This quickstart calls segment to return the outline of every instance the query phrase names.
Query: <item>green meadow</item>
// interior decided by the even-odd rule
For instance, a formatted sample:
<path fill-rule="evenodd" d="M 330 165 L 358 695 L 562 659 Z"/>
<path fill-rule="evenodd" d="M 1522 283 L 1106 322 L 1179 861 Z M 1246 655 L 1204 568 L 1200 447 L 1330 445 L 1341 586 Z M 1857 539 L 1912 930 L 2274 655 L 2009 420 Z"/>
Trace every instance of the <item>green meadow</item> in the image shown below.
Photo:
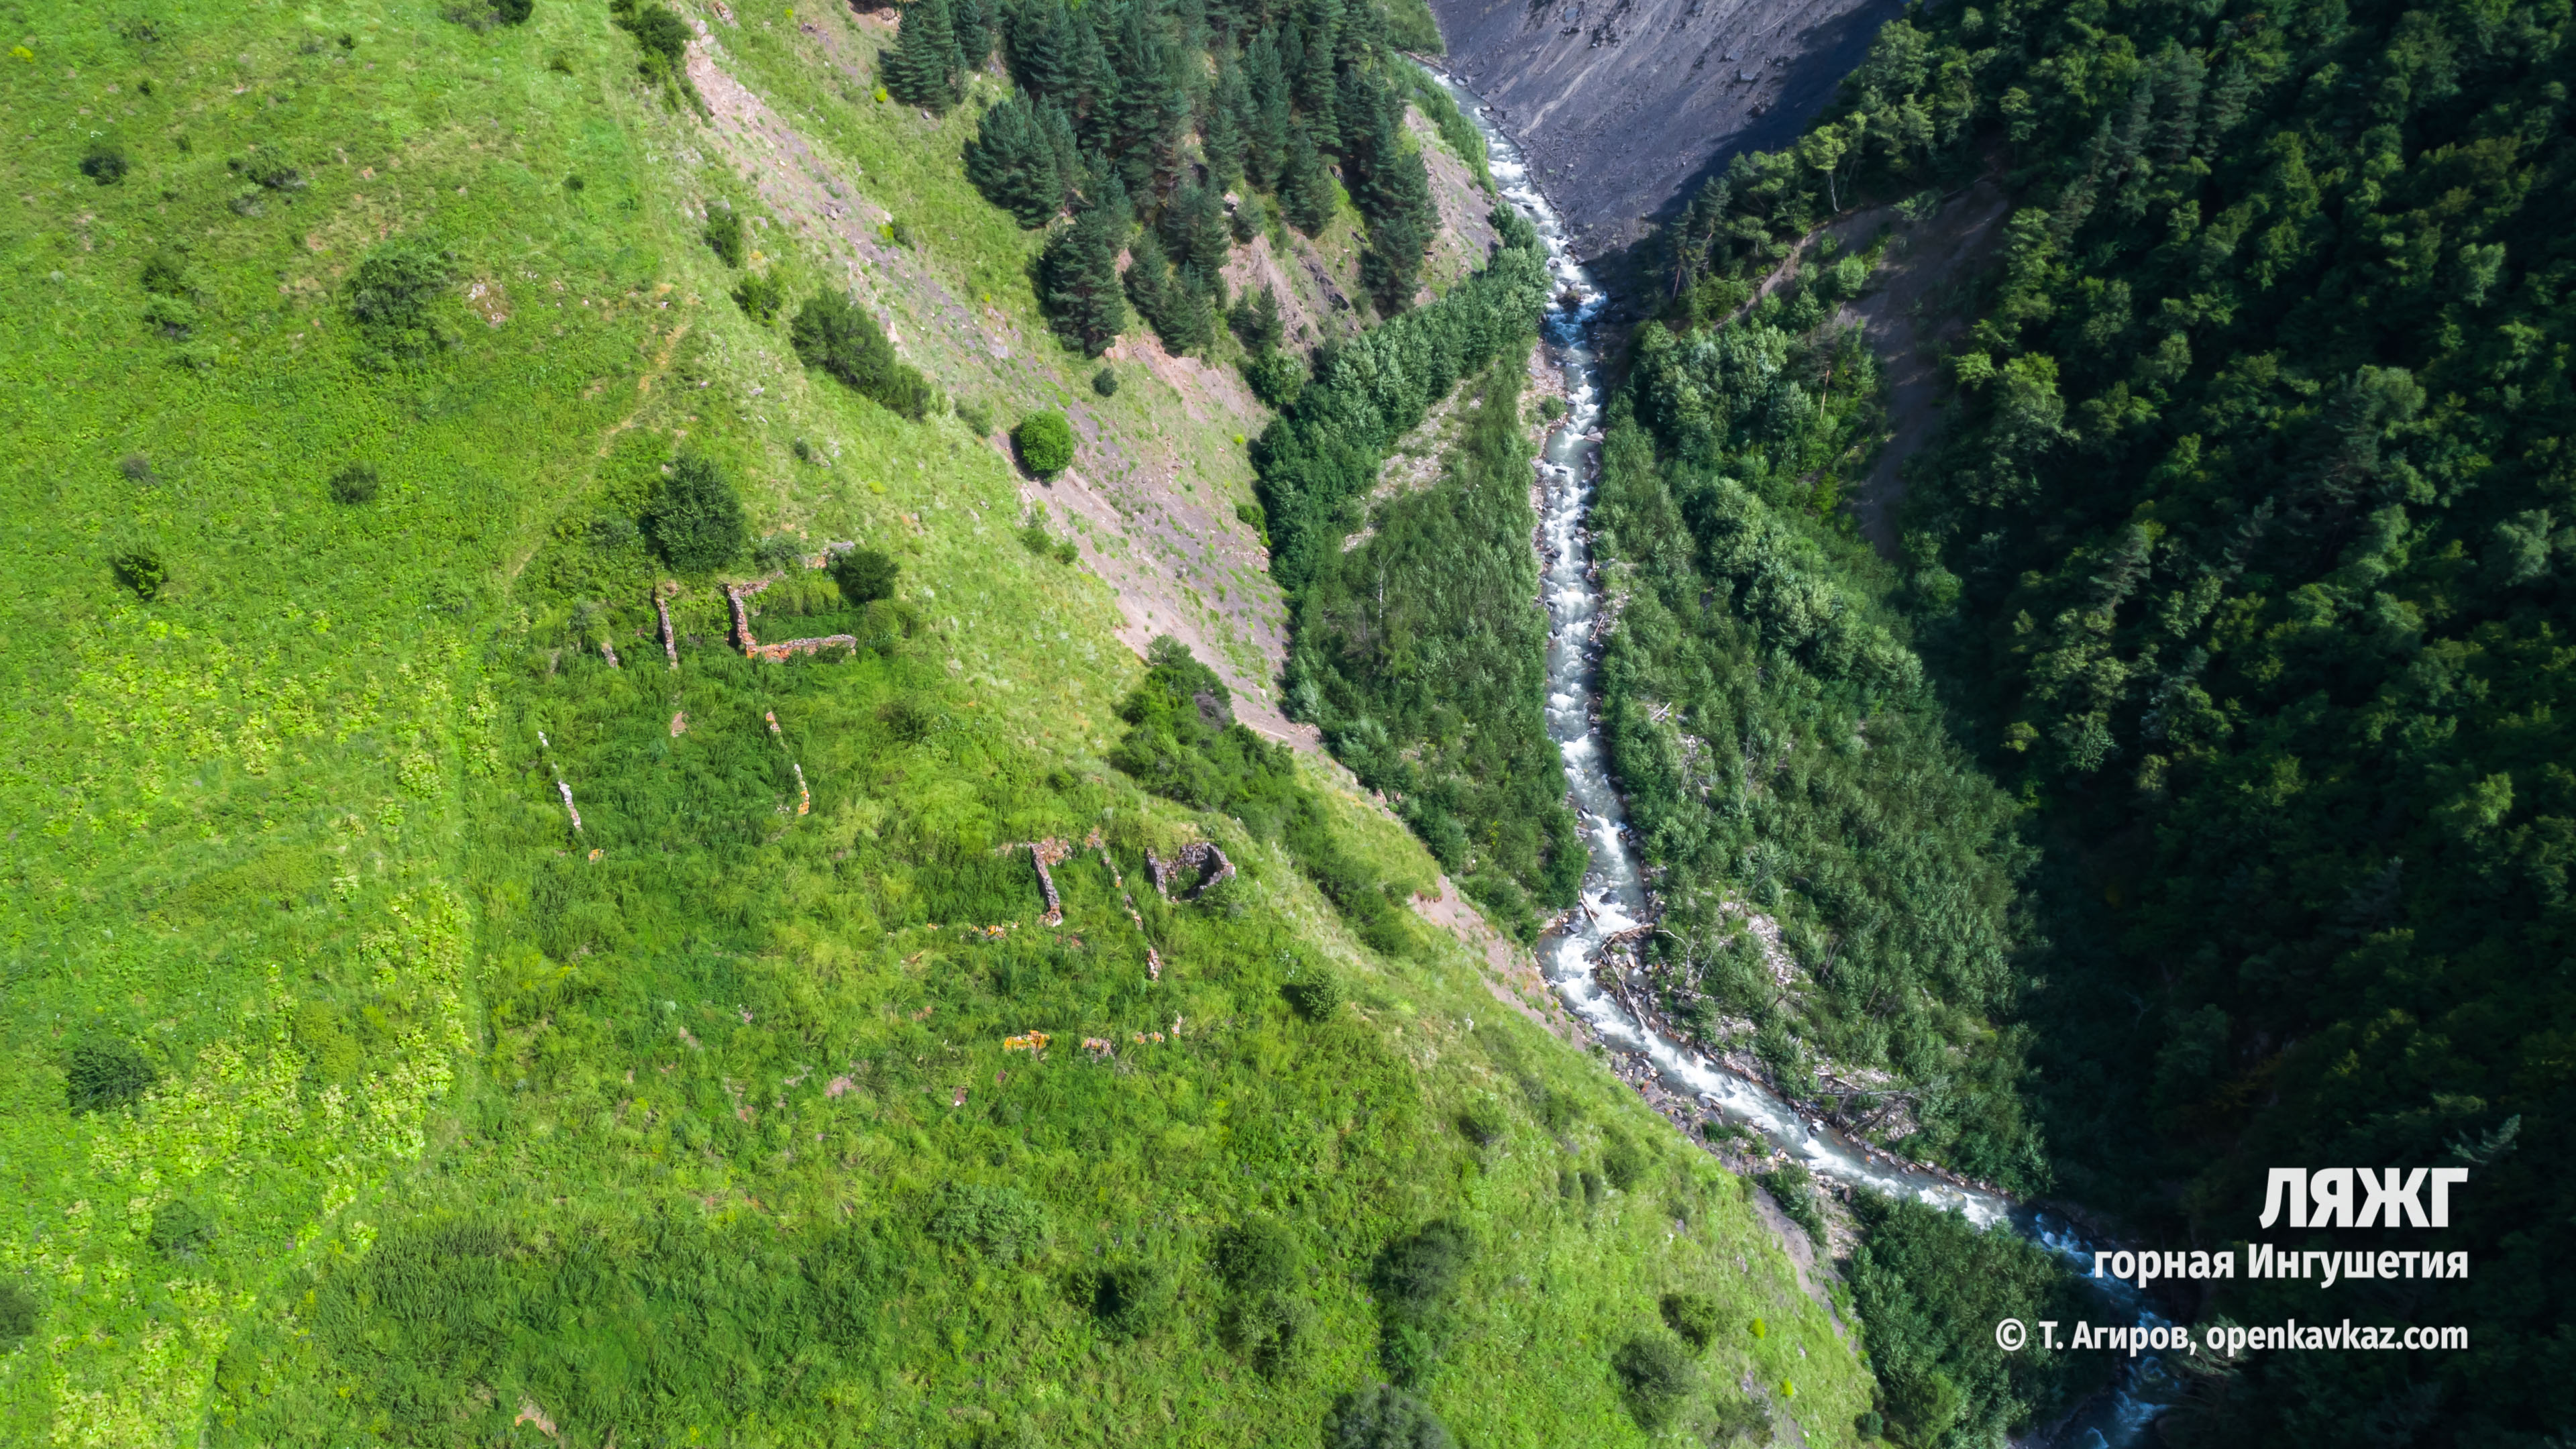
<path fill-rule="evenodd" d="M 1309 828 L 1155 796 L 1110 762 L 1144 672 L 1106 584 L 1022 536 L 1022 484 L 994 434 L 1086 391 L 1095 363 L 1052 349 L 997 374 L 896 300 L 896 344 L 942 395 L 913 422 L 812 371 L 731 293 L 757 275 L 795 305 L 850 273 L 851 256 L 761 209 L 687 94 L 646 78 L 606 6 L 540 1 L 524 25 L 425 5 L 44 7 L 11 43 L 8 258 L 20 287 L 0 326 L 4 868 L 0 929 L 0 1441 L 31 1444 L 1245 1444 L 1313 1440 L 1343 1396 L 1392 1378 L 1479 1447 L 1781 1434 L 1842 1443 L 1871 1399 L 1848 1309 L 1831 1322 L 1728 1177 L 1585 1058 L 1489 994 L 1478 958 L 1409 914 L 1354 911 L 1434 888 L 1438 868 L 1397 823 L 1304 762 L 1284 766 Z M 1043 339 L 1028 266 L 1040 246 L 958 174 L 973 107 L 937 123 L 874 99 L 867 72 L 890 32 L 841 14 L 708 7 L 731 74 L 816 144 L 806 168 L 905 224 L 904 266 Z M 1248 497 L 1237 426 L 1136 368 L 1084 446 L 1163 444 L 1204 460 L 1203 486 Z M 669 466 L 710 462 L 740 495 L 752 564 L 674 578 L 647 551 Z M 767 665 L 730 647 L 723 584 L 781 574 L 753 603 L 762 639 L 849 633 L 856 646 Z M 1239 874 L 1193 901 L 1154 893 L 1145 854 L 1214 840 Z M 802 560 L 852 541 L 895 560 L 895 597 L 859 604 Z M 761 220 L 740 268 L 702 241 L 711 198 Z M 1052 868 L 1065 916 L 1050 926 L 1025 842 L 1099 835 Z M 677 665 L 666 664 L 649 591 L 668 578 Z"/>

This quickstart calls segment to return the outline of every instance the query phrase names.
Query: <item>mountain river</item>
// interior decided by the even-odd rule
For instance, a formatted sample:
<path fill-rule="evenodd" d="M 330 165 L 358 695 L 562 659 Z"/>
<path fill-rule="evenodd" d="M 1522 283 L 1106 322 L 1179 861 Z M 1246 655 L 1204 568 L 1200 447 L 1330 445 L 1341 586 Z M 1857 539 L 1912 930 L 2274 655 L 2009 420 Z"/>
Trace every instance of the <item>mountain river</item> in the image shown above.
<path fill-rule="evenodd" d="M 1634 971 L 1625 957 L 1608 952 L 1616 937 L 1651 923 L 1655 912 L 1628 841 L 1623 802 L 1611 778 L 1603 739 L 1593 717 L 1593 674 L 1603 602 L 1590 557 L 1586 519 L 1599 466 L 1602 406 L 1592 328 L 1608 299 L 1574 255 L 1561 221 L 1512 142 L 1472 92 L 1434 71 L 1485 137 L 1492 177 L 1505 200 L 1529 218 L 1546 246 L 1556 300 L 1543 320 L 1547 355 L 1562 374 L 1569 412 L 1545 444 L 1539 461 L 1542 586 L 1550 620 L 1548 720 L 1562 753 L 1571 801 L 1582 816 L 1591 857 L 1580 908 L 1539 943 L 1542 970 L 1563 1001 L 1605 1048 L 1624 1057 L 1630 1077 L 1650 1075 L 1665 1089 L 1752 1130 L 1823 1179 L 1957 1210 L 1981 1227 L 2006 1226 L 2090 1272 L 2094 1248 L 2068 1222 L 1991 1191 L 1877 1151 L 1803 1112 L 1764 1085 L 1671 1038 L 1601 982 L 1601 970 Z M 2116 1449 L 2137 1443 L 2180 1387 L 2156 1356 L 2140 1356 L 2111 1392 L 2095 1397 L 2039 1442 L 2071 1449 Z M 2103 1322 L 2166 1324 L 2135 1292 L 2108 1278 Z"/>

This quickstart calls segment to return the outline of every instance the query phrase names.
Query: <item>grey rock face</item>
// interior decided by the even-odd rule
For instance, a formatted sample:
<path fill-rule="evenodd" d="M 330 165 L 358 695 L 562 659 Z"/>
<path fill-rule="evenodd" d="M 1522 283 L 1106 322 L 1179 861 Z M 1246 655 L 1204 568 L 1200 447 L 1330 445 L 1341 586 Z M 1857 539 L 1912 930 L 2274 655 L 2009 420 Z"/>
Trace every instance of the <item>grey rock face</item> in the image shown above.
<path fill-rule="evenodd" d="M 1586 260 L 1609 258 L 1635 244 L 1654 217 L 1688 199 L 1698 180 L 1739 151 L 1775 148 L 1789 141 L 1831 100 L 1842 78 L 1864 57 L 1878 28 L 1902 10 L 1899 0 L 1429 0 L 1449 50 L 1444 65 L 1495 108 L 1495 120 L 1519 143 Z"/>

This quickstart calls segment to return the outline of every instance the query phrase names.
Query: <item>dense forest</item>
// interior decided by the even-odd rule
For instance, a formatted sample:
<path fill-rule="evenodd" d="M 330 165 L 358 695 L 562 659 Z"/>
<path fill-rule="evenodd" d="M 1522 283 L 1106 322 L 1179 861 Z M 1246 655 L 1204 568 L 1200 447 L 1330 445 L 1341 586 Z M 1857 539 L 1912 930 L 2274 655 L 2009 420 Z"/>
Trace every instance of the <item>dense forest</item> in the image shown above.
<path fill-rule="evenodd" d="M 2059 1190 L 2211 1246 L 2251 1237 L 2271 1164 L 2468 1165 L 2450 1231 L 2319 1234 L 2303 1246 L 2467 1249 L 2469 1280 L 2365 1290 L 2332 1306 L 2362 1322 L 2471 1325 L 2466 1352 L 2262 1356 L 2213 1374 L 2163 1428 L 2177 1442 L 2232 1445 L 2368 1434 L 2385 1443 L 2535 1443 L 2561 1429 L 2571 1347 L 2551 1326 L 2576 1261 L 2563 1137 L 2576 1113 L 2567 867 L 2576 846 L 2576 784 L 2566 732 L 2570 459 L 2571 203 L 2564 4 L 2003 4 L 1913 10 L 1887 27 L 1837 103 L 1794 148 L 1735 160 L 1666 233 L 1667 314 L 1639 342 L 1631 477 L 1659 469 L 1693 530 L 1683 563 L 1741 591 L 1726 618 L 1690 630 L 1689 649 L 1746 648 L 1766 704 L 1797 697 L 1824 647 L 1872 758 L 1919 720 L 1922 759 L 1969 800 L 1968 767 L 2000 786 L 1998 804 L 1924 829 L 1925 844 L 1972 846 L 2022 902 L 1892 875 L 1893 912 L 1982 922 L 1969 937 L 2001 949 L 1990 997 L 1922 968 L 1902 979 L 2005 1023 L 1994 1091 L 2018 1090 Z M 1794 595 L 1739 572 L 1746 538 L 1787 531 L 1829 561 L 1842 525 L 1815 459 L 1783 490 L 1778 467 L 1742 455 L 1799 404 L 1742 387 L 1722 417 L 1701 404 L 1698 379 L 1761 350 L 1754 325 L 1717 325 L 1824 219 L 1861 199 L 1928 208 L 1983 172 L 1998 172 L 2016 201 L 1946 359 L 1953 389 L 1940 442 L 1909 466 L 1900 578 L 1851 549 Z M 2322 1311 L 2313 1284 L 2246 1283 L 2201 1307 L 2248 1323 Z M 1871 622 L 1910 642 L 1943 706 L 1902 709 L 1900 670 L 1873 667 Z M 1800 888 L 1827 924 L 1861 919 L 1815 850 Z M 1899 959 L 1848 928 L 1823 945 L 1832 977 Z M 1840 625 L 1803 634 L 1778 622 L 1787 603 L 1825 600 Z M 1622 768 L 1651 780 L 1642 745 L 1622 748 Z"/>
<path fill-rule="evenodd" d="M 1302 5 L 1125 2 L 1071 7 L 1059 0 L 919 0 L 903 7 L 899 39 L 884 68 L 888 89 L 900 100 L 943 111 L 963 98 L 963 78 L 998 55 L 1015 83 L 1011 95 L 984 113 L 963 158 L 968 176 L 987 198 L 1033 228 L 1054 224 L 1043 261 L 1043 300 L 1067 344 L 1097 355 L 1126 327 L 1131 304 L 1172 352 L 1206 351 L 1220 336 L 1228 299 L 1221 272 L 1230 247 L 1284 221 L 1310 236 L 1322 231 L 1348 194 L 1367 226 L 1360 281 L 1384 315 L 1410 307 L 1438 220 L 1424 163 L 1402 123 L 1419 74 L 1390 47 L 1437 49 L 1437 34 L 1417 2 L 1390 13 L 1372 1 L 1311 0 Z"/>

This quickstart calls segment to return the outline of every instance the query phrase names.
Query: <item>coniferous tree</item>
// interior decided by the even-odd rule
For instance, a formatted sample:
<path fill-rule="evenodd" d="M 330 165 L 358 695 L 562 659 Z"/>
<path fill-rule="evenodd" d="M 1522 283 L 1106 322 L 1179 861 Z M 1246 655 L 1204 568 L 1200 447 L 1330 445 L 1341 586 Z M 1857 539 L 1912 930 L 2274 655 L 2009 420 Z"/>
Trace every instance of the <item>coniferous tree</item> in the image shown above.
<path fill-rule="evenodd" d="M 1001 0 L 951 0 L 951 23 L 957 46 L 961 72 L 969 74 L 981 68 L 991 56 L 1001 18 L 1000 9 Z"/>
<path fill-rule="evenodd" d="M 1125 6 L 1114 32 L 1103 41 L 1117 77 L 1112 137 L 1107 148 L 1120 164 L 1122 179 L 1133 196 L 1163 195 L 1176 176 L 1181 160 L 1180 146 L 1192 114 L 1187 68 L 1183 55 L 1153 7 L 1141 3 Z"/>
<path fill-rule="evenodd" d="M 1066 145 L 1071 138 L 1059 110 L 1049 102 L 1016 95 L 984 113 L 976 136 L 965 148 L 963 158 L 967 177 L 990 202 L 1012 212 L 1024 227 L 1043 227 L 1062 207 L 1069 180 L 1052 131 L 1063 128 Z"/>
<path fill-rule="evenodd" d="M 1338 150 L 1342 141 L 1336 115 L 1338 85 L 1334 48 L 1341 19 L 1340 0 L 1310 0 L 1304 10 L 1302 31 L 1290 31 L 1301 43 L 1293 60 L 1294 99 L 1315 146 L 1323 150 Z"/>
<path fill-rule="evenodd" d="M 1245 52 L 1243 71 L 1252 95 L 1252 106 L 1245 129 L 1244 169 L 1254 186 L 1272 190 L 1280 184 L 1290 138 L 1291 115 L 1290 90 L 1276 37 L 1265 31 Z"/>
<path fill-rule="evenodd" d="M 1005 26 L 1010 69 L 1019 88 L 1037 95 L 1064 101 L 1079 90 L 1079 78 L 1075 63 L 1075 42 L 1063 0 L 1023 0 L 1009 10 Z"/>
<path fill-rule="evenodd" d="M 1251 94 L 1240 64 L 1230 56 L 1222 60 L 1202 128 L 1203 147 L 1213 186 L 1221 193 L 1245 174 L 1246 136 L 1254 115 Z"/>
<path fill-rule="evenodd" d="M 912 0 L 903 9 L 896 46 L 881 61 L 881 77 L 889 93 L 897 99 L 944 115 L 962 95 L 960 77 L 965 64 L 956 37 L 949 0 Z"/>
<path fill-rule="evenodd" d="M 1402 120 L 1407 111 L 1405 99 L 1390 87 L 1367 85 L 1355 88 L 1345 114 L 1355 121 L 1365 116 L 1365 130 L 1355 135 L 1352 150 L 1359 175 L 1354 199 L 1368 224 L 1370 241 L 1361 259 L 1361 280 L 1384 315 L 1392 315 L 1410 304 L 1423 256 L 1438 227 L 1438 213 L 1430 192 L 1426 166 L 1417 150 L 1405 143 Z"/>
<path fill-rule="evenodd" d="M 1206 300 L 1175 275 L 1162 248 L 1151 230 L 1140 232 L 1130 247 L 1130 262 L 1125 279 L 1128 296 L 1162 340 L 1167 350 L 1176 354 L 1204 349 L 1214 338 L 1214 316 Z"/>
<path fill-rule="evenodd" d="M 1221 299 L 1221 272 L 1231 248 L 1221 196 L 1212 178 L 1208 183 L 1186 182 L 1176 188 L 1165 210 L 1161 228 L 1164 243 L 1184 283 L 1199 296 Z"/>
<path fill-rule="evenodd" d="M 1317 236 L 1330 221 L 1335 207 L 1333 181 L 1310 133 L 1301 125 L 1292 126 L 1278 190 L 1280 204 L 1290 223 L 1309 237 Z"/>
<path fill-rule="evenodd" d="M 1095 23 L 1097 7 L 1069 13 L 1064 26 L 1070 38 L 1072 92 L 1079 139 L 1087 150 L 1110 152 L 1115 134 L 1115 102 L 1120 90 L 1120 77 L 1111 63 Z"/>
<path fill-rule="evenodd" d="M 1247 293 L 1230 311 L 1229 324 L 1239 341 L 1255 354 L 1278 348 L 1284 341 L 1284 323 L 1274 287 L 1265 285 L 1257 296 Z"/>
<path fill-rule="evenodd" d="M 1095 357 L 1114 342 L 1129 320 L 1116 263 L 1132 221 L 1125 194 L 1113 177 L 1103 181 L 1100 194 L 1051 238 L 1041 262 L 1045 304 L 1054 328 L 1067 345 Z"/>

